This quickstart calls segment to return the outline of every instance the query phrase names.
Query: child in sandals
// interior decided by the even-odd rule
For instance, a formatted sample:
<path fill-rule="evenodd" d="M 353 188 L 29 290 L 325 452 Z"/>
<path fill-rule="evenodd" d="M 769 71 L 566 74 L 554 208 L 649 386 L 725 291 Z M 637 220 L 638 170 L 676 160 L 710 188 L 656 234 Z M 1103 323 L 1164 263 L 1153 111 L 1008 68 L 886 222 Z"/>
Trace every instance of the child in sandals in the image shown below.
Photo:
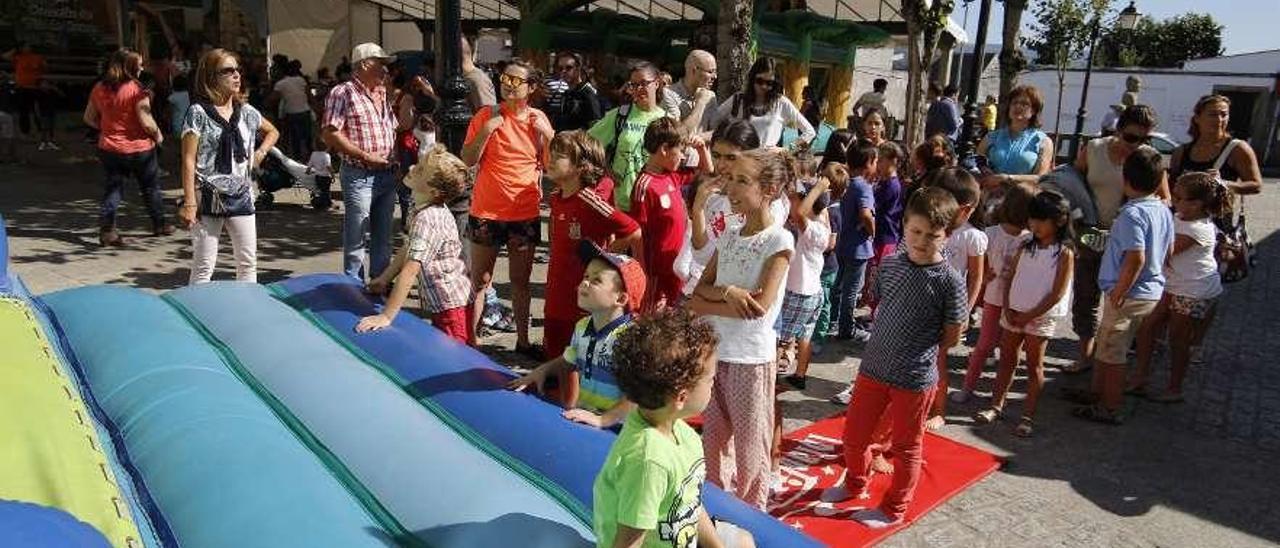
<path fill-rule="evenodd" d="M 1073 240 L 1069 205 L 1063 196 L 1053 191 L 1041 191 L 1032 199 L 1028 209 L 1028 223 L 1032 236 L 1012 258 L 1009 283 L 1004 287 L 1005 306 L 1000 322 L 1003 332 L 999 367 L 991 407 L 975 414 L 975 422 L 991 423 L 1001 416 L 1018 361 L 1020 348 L 1025 351 L 1027 359 L 1028 387 L 1021 420 L 1015 430 L 1015 434 L 1022 437 L 1032 436 L 1034 426 L 1033 418 L 1044 380 L 1043 363 L 1048 340 L 1053 337 L 1061 320 L 1068 312 L 1071 284 L 1074 265 Z"/>

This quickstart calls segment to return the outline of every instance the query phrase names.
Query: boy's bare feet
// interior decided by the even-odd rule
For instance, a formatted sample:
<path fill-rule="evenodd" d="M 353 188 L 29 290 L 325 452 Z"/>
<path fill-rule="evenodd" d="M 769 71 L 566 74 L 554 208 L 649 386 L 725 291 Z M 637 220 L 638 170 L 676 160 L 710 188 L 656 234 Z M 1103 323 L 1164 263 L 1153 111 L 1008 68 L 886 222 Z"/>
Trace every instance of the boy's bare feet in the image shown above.
<path fill-rule="evenodd" d="M 883 453 L 876 453 L 873 457 L 870 467 L 873 473 L 886 474 L 892 474 L 894 471 L 894 465 L 889 460 L 884 457 Z"/>
<path fill-rule="evenodd" d="M 924 427 L 928 431 L 936 431 L 942 428 L 946 423 L 944 417 L 939 415 L 932 417 L 925 421 Z"/>
<path fill-rule="evenodd" d="M 899 524 L 903 520 L 892 518 L 879 509 L 867 509 L 852 514 L 851 519 L 871 529 L 880 529 Z"/>

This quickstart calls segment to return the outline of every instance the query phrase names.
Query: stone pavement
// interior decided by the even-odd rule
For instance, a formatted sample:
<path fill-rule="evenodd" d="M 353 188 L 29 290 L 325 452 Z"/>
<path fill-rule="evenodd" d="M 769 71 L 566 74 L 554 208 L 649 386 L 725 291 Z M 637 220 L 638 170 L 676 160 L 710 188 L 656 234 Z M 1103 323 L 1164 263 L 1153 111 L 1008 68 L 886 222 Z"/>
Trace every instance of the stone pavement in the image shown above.
<path fill-rule="evenodd" d="M 1132 420 L 1120 428 L 1084 423 L 1069 417 L 1067 404 L 1052 396 L 1059 386 L 1087 383 L 1050 369 L 1036 438 L 1024 441 L 1011 435 L 1012 421 L 976 428 L 968 417 L 981 404 L 953 405 L 943 434 L 1006 457 L 1007 465 L 885 542 L 889 546 L 1261 546 L 1280 543 L 1280 490 L 1275 471 L 1280 468 L 1280 369 L 1274 365 L 1280 349 L 1280 233 L 1280 187 L 1269 181 L 1263 196 L 1249 199 L 1250 227 L 1260 250 L 1260 265 L 1249 279 L 1229 287 L 1206 343 L 1206 364 L 1192 369 L 1187 382 L 1188 402 L 1173 406 L 1134 400 Z M 185 285 L 191 253 L 186 232 L 167 238 L 147 238 L 148 223 L 133 186 L 127 188 L 121 226 L 131 245 L 109 250 L 97 247 L 96 221 L 102 174 L 89 147 L 72 143 L 64 153 L 37 152 L 32 143 L 21 143 L 22 165 L 0 165 L 0 212 L 8 223 L 12 268 L 38 293 L 96 283 L 122 284 L 160 291 Z M 311 212 L 301 191 L 279 192 L 276 209 L 258 214 L 260 282 L 268 282 L 299 274 L 340 269 L 340 212 Z M 841 411 L 825 400 L 850 380 L 859 362 L 857 347 L 836 342 L 815 359 L 808 390 L 781 396 L 787 431 Z M 485 349 L 499 361 L 517 366 L 530 365 L 507 351 L 514 343 L 510 334 L 487 338 Z M 1065 363 L 1074 353 L 1074 341 L 1062 340 L 1051 346 L 1049 365 Z M 226 238 L 215 280 L 233 275 Z M 952 386 L 958 386 L 965 348 L 953 355 Z M 178 194 L 176 176 L 165 179 L 169 207 Z M 495 273 L 500 293 L 506 295 L 505 261 Z M 535 288 L 534 316 L 540 316 L 541 292 Z M 538 265 L 533 279 L 545 279 L 545 265 Z M 1168 367 L 1157 357 L 1156 368 L 1162 373 Z M 541 338 L 536 319 L 533 340 Z"/>

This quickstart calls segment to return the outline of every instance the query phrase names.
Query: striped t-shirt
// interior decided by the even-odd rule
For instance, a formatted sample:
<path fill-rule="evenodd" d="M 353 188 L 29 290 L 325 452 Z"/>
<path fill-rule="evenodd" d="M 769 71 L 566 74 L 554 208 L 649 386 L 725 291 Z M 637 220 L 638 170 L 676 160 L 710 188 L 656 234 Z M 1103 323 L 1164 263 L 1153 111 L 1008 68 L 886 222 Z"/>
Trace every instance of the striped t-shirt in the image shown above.
<path fill-rule="evenodd" d="M 871 337 L 863 354 L 860 373 L 892 386 L 914 392 L 921 392 L 935 385 L 938 378 L 937 366 L 938 346 L 945 324 L 961 324 L 967 316 L 965 280 L 944 261 L 927 265 L 914 264 L 903 251 L 884 260 L 871 289 L 879 302 Z"/>
<path fill-rule="evenodd" d="M 578 407 L 600 413 L 612 408 L 622 397 L 614 375 L 613 351 L 617 338 L 632 324 L 632 317 L 627 313 L 601 328 L 595 329 L 591 315 L 581 319 L 575 326 L 570 343 L 564 350 L 563 358 L 579 372 L 579 391 Z"/>

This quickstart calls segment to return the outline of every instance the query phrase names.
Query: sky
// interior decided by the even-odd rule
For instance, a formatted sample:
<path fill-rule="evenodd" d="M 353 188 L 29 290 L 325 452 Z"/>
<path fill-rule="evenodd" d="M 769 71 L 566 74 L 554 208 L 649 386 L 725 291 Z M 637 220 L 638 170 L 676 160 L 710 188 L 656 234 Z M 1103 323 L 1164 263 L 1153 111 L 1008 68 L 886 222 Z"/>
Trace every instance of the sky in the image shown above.
<path fill-rule="evenodd" d="M 1276 12 L 1280 5 L 1280 0 L 1237 0 L 1210 2 L 1203 0 L 1135 0 L 1135 6 L 1143 15 L 1150 15 L 1158 20 L 1189 12 L 1210 13 L 1218 23 L 1223 25 L 1223 46 L 1227 55 L 1270 49 L 1280 49 L 1280 34 L 1276 33 Z M 992 12 L 988 34 L 988 43 L 1000 43 L 1000 26 L 1003 19 L 1003 3 L 997 0 L 992 3 Z M 976 38 L 980 0 L 974 0 L 969 7 L 968 23 L 965 27 L 971 39 Z M 957 24 L 963 24 L 965 17 L 965 0 L 957 0 L 953 18 Z M 1024 35 L 1028 25 L 1034 18 L 1030 7 L 1023 15 Z M 1127 5 L 1127 0 L 1119 0 L 1114 3 L 1121 9 Z M 1037 0 L 1030 0 L 1033 6 Z"/>

